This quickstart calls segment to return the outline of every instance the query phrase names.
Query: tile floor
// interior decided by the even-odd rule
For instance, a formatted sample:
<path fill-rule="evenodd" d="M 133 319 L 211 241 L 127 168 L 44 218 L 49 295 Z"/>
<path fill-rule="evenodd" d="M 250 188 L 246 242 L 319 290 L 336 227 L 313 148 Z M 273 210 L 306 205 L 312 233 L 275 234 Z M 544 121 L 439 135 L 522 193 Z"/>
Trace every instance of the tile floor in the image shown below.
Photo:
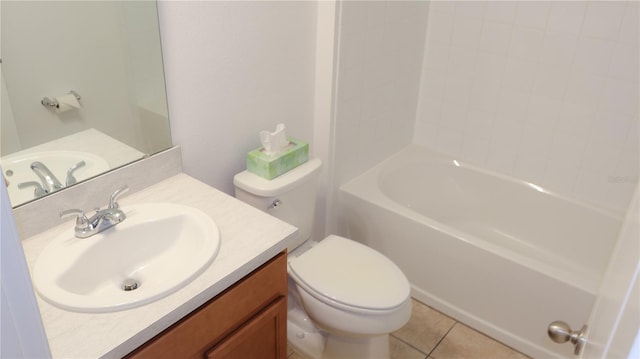
<path fill-rule="evenodd" d="M 528 357 L 447 316 L 418 301 L 413 300 L 413 310 L 411 319 L 405 326 L 391 335 L 390 350 L 392 359 L 451 359 L 455 358 L 476 359 L 524 359 Z M 303 359 L 305 358 L 289 349 L 288 359 Z"/>

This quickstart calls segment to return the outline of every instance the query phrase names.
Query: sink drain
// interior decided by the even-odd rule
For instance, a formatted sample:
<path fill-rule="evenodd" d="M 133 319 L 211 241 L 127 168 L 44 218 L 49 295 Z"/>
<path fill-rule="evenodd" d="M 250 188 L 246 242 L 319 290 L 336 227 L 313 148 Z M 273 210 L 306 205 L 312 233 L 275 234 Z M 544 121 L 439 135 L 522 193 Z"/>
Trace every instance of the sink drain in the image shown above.
<path fill-rule="evenodd" d="M 122 287 L 124 291 L 132 291 L 136 289 L 140 286 L 140 283 L 137 281 L 133 279 L 129 278 L 124 281 Z"/>

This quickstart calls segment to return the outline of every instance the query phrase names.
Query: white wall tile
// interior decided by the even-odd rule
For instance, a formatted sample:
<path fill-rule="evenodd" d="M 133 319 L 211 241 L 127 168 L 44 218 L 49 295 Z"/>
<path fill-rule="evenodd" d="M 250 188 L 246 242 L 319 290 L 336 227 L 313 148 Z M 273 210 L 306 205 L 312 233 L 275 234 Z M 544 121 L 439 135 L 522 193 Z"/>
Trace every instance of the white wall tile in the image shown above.
<path fill-rule="evenodd" d="M 574 191 L 579 197 L 584 199 L 584 200 L 596 203 L 608 203 L 607 195 L 608 197 L 607 185 L 607 176 L 600 172 L 596 171 L 581 171 L 577 177 Z"/>
<path fill-rule="evenodd" d="M 593 37 L 606 40 L 617 40 L 620 32 L 622 22 L 626 8 L 625 2 L 609 1 L 593 1 L 588 3 L 585 19 L 581 30 L 582 34 Z"/>
<path fill-rule="evenodd" d="M 638 83 L 619 80 L 609 78 L 605 80 L 604 90 L 602 95 L 603 99 L 602 108 L 607 110 L 620 112 L 636 116 L 638 115 L 638 110 L 640 94 Z"/>
<path fill-rule="evenodd" d="M 627 9 L 625 10 L 620 33 L 619 42 L 630 45 L 637 49 L 640 45 L 640 2 L 636 1 L 627 1 Z"/>
<path fill-rule="evenodd" d="M 636 154 L 640 153 L 640 139 L 639 141 L 640 133 L 640 122 L 637 117 L 632 120 L 631 126 L 627 135 L 624 146 L 625 150 L 629 151 Z M 634 162 L 637 164 L 638 161 Z"/>
<path fill-rule="evenodd" d="M 515 24 L 527 27 L 542 29 L 546 28 L 547 23 L 552 2 L 542 1 L 531 2 L 523 1 L 522 2 L 518 2 L 515 20 Z"/>
<path fill-rule="evenodd" d="M 560 138 L 567 137 L 587 139 L 590 136 L 592 124 L 595 119 L 595 112 L 587 107 L 582 106 L 566 102 L 563 102 L 555 129 L 556 135 Z"/>
<path fill-rule="evenodd" d="M 470 17 L 483 18 L 485 9 L 487 2 L 485 1 L 461 1 L 456 3 L 455 14 L 456 17 Z"/>
<path fill-rule="evenodd" d="M 435 1 L 429 4 L 429 12 L 435 14 L 446 14 L 453 15 L 455 14 L 456 2 L 452 1 Z"/>
<path fill-rule="evenodd" d="M 459 131 L 447 128 L 440 127 L 438 131 L 436 143 L 438 148 L 447 153 L 450 153 L 456 155 L 461 154 L 462 150 L 462 133 Z"/>
<path fill-rule="evenodd" d="M 605 145 L 591 146 L 586 146 L 582 164 L 582 171 L 594 174 L 598 174 L 604 178 L 606 178 L 615 174 L 615 169 L 618 161 L 620 150 L 620 148 Z"/>
<path fill-rule="evenodd" d="M 482 22 L 481 18 L 465 16 L 456 16 L 454 20 L 454 25 L 451 43 L 453 47 L 468 49 L 477 49 L 479 45 L 482 31 Z"/>
<path fill-rule="evenodd" d="M 524 130 L 520 150 L 522 154 L 533 154 L 546 158 L 548 157 L 550 151 L 550 147 L 553 140 L 553 134 L 547 128 L 536 126 L 533 122 L 530 124 L 528 123 Z"/>
<path fill-rule="evenodd" d="M 485 53 L 478 53 L 476 61 L 475 78 L 486 82 L 501 83 L 503 78 L 507 60 L 506 56 L 502 56 Z"/>
<path fill-rule="evenodd" d="M 472 109 L 468 110 L 467 123 L 467 132 L 479 138 L 488 140 L 492 138 L 493 132 L 494 121 L 496 116 L 495 112 Z"/>
<path fill-rule="evenodd" d="M 599 111 L 595 116 L 594 120 L 591 126 L 590 142 L 600 144 L 609 147 L 617 147 L 623 145 L 620 139 L 626 139 L 628 133 L 632 126 L 633 118 L 629 115 L 616 112 L 606 111 Z"/>
<path fill-rule="evenodd" d="M 547 32 L 560 33 L 576 34 L 580 33 L 587 7 L 587 2 L 579 1 L 553 1 L 551 5 L 549 17 L 547 25 Z"/>
<path fill-rule="evenodd" d="M 515 18 L 516 13 L 517 9 L 517 1 L 489 1 L 486 3 L 484 17 L 486 21 L 491 22 L 497 22 L 509 24 L 512 24 Z"/>
<path fill-rule="evenodd" d="M 504 56 L 508 53 L 512 34 L 512 27 L 511 25 L 495 22 L 485 22 L 482 28 L 482 32 L 479 45 L 479 51 Z"/>
<path fill-rule="evenodd" d="M 535 96 L 540 96 L 558 100 L 563 99 L 565 94 L 570 74 L 570 67 L 553 65 L 540 64 L 536 70 L 532 93 Z"/>
<path fill-rule="evenodd" d="M 568 102 L 595 109 L 598 107 L 598 103 L 602 96 L 606 78 L 602 76 L 593 75 L 589 73 L 578 70 L 574 70 L 571 74 L 568 83 L 565 99 Z"/>
<path fill-rule="evenodd" d="M 481 166 L 485 165 L 489 151 L 490 141 L 484 138 L 478 137 L 470 133 L 465 133 L 467 134 L 463 134 L 462 143 L 460 153 L 466 160 L 476 165 L 480 165 Z"/>
<path fill-rule="evenodd" d="M 452 103 L 444 102 L 442 106 L 440 122 L 440 128 L 444 128 L 452 130 L 460 131 L 464 131 L 466 127 L 467 113 L 465 108 L 456 103 Z"/>
<path fill-rule="evenodd" d="M 500 90 L 500 86 L 492 82 L 488 82 L 479 80 L 475 80 L 472 86 L 469 102 L 469 108 L 472 109 L 483 110 L 489 112 L 495 112 L 497 107 Z"/>
<path fill-rule="evenodd" d="M 473 87 L 473 80 L 471 77 L 461 76 L 449 76 L 445 84 L 443 100 L 446 103 L 459 107 L 461 110 L 465 110 L 469 104 Z"/>
<path fill-rule="evenodd" d="M 422 80 L 422 89 L 421 96 L 424 97 L 439 100 L 437 101 L 442 101 L 444 94 L 448 76 L 443 72 L 425 69 L 423 73 Z"/>
<path fill-rule="evenodd" d="M 637 46 L 635 46 L 620 42 L 616 44 L 611 57 L 611 63 L 609 67 L 609 75 L 620 80 L 624 80 L 637 83 L 640 79 L 640 75 L 639 71 L 640 67 L 640 51 Z"/>
<path fill-rule="evenodd" d="M 546 170 L 546 166 L 547 158 L 535 152 L 521 152 L 515 165 L 514 175 L 527 181 L 537 184 L 542 183 Z"/>
<path fill-rule="evenodd" d="M 579 168 L 578 164 L 570 162 L 568 163 L 558 162 L 552 161 L 554 157 L 550 157 L 543 180 L 544 186 L 555 192 L 566 194 L 574 192 L 576 179 L 577 179 Z"/>
<path fill-rule="evenodd" d="M 450 43 L 452 39 L 454 23 L 453 21 L 454 19 L 453 15 L 447 14 L 435 13 L 431 15 L 428 27 L 427 35 L 429 43 L 435 41 L 435 42 Z"/>
<path fill-rule="evenodd" d="M 423 124 L 437 127 L 441 120 L 443 103 L 442 99 L 428 98 L 423 98 L 422 105 L 418 111 L 418 118 L 417 122 Z"/>
<path fill-rule="evenodd" d="M 460 99 L 453 82 L 451 91 L 446 92 L 446 84 L 451 81 L 446 72 L 450 65 L 449 51 L 452 39 L 455 4 L 445 3 L 433 6 L 430 12 L 434 19 L 429 25 L 429 36 L 426 42 L 428 2 L 399 1 L 340 2 L 341 14 L 337 68 L 337 92 L 335 154 L 335 178 L 337 187 L 410 143 L 413 138 L 434 143 L 438 133 L 442 104 L 446 93 L 451 101 Z M 418 108 L 417 103 L 419 92 L 424 105 Z M 415 126 L 418 118 L 420 126 Z"/>
<path fill-rule="evenodd" d="M 487 158 L 486 164 L 487 168 L 504 173 L 509 175 L 513 174 L 515 167 L 517 159 L 517 151 L 514 151 L 511 147 L 495 142 L 491 142 Z"/>
<path fill-rule="evenodd" d="M 612 185 L 607 182 L 607 175 L 623 173 L 628 177 L 637 176 L 638 147 L 639 77 L 638 2 L 536 1 L 525 2 L 489 1 L 472 7 L 460 2 L 445 5 L 435 13 L 453 17 L 455 46 L 427 39 L 427 50 L 424 61 L 429 72 L 438 71 L 438 76 L 427 73 L 423 80 L 419 104 L 420 114 L 415 125 L 414 142 L 457 154 L 464 159 L 503 173 L 517 176 L 563 194 L 620 210 L 625 208 L 630 185 Z M 478 42 L 469 29 L 481 29 Z M 446 54 L 434 54 L 436 48 L 442 48 Z"/>
<path fill-rule="evenodd" d="M 529 105 L 530 97 L 527 93 L 503 87 L 500 93 L 498 103 L 497 114 L 507 116 L 511 122 L 521 121 L 526 119 L 527 110 Z"/>
<path fill-rule="evenodd" d="M 474 51 L 462 48 L 456 48 L 452 47 L 449 52 L 449 56 L 447 70 L 448 73 L 454 76 L 462 76 L 473 77 L 475 70 L 476 65 L 477 53 Z"/>
<path fill-rule="evenodd" d="M 532 88 L 536 73 L 537 63 L 533 61 L 516 57 L 508 57 L 503 80 L 503 86 L 506 88 L 520 90 L 520 91 L 529 92 Z"/>
<path fill-rule="evenodd" d="M 426 45 L 424 67 L 429 70 L 434 70 L 445 71 L 448 69 L 450 46 L 449 44 L 434 41 L 430 42 Z"/>
<path fill-rule="evenodd" d="M 520 148 L 524 129 L 522 122 L 513 122 L 511 118 L 507 116 L 499 115 L 494 118 L 493 132 L 491 140 L 493 144 L 498 144 L 503 147 L 508 147 L 511 152 L 518 153 Z"/>
<path fill-rule="evenodd" d="M 511 40 L 509 52 L 509 56 L 525 58 L 531 60 L 535 60 L 539 59 L 542 53 L 544 37 L 544 32 L 540 30 L 523 27 L 514 28 Z"/>
<path fill-rule="evenodd" d="M 573 34 L 547 33 L 544 38 L 542 49 L 542 53 L 540 57 L 540 62 L 547 65 L 553 65 L 568 66 L 573 62 L 578 40 L 578 36 Z"/>
<path fill-rule="evenodd" d="M 611 55 L 614 48 L 614 43 L 598 39 L 586 37 L 581 37 L 578 41 L 575 54 L 574 67 L 577 69 L 597 75 L 605 75 L 608 73 L 611 60 Z"/>

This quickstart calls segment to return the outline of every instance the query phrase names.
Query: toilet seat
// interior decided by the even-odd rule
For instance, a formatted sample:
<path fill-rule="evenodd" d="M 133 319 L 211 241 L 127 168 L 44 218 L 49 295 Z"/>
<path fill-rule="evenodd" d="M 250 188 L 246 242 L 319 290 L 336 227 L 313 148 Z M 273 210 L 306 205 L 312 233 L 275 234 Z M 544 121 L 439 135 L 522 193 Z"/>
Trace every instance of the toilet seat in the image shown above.
<path fill-rule="evenodd" d="M 410 287 L 408 281 L 400 269 L 390 260 L 378 252 L 366 246 L 352 240 L 335 235 L 331 235 L 299 256 L 291 259 L 288 264 L 290 275 L 295 282 L 312 296 L 321 301 L 338 308 L 352 312 L 375 313 L 392 311 L 407 303 L 410 293 Z"/>

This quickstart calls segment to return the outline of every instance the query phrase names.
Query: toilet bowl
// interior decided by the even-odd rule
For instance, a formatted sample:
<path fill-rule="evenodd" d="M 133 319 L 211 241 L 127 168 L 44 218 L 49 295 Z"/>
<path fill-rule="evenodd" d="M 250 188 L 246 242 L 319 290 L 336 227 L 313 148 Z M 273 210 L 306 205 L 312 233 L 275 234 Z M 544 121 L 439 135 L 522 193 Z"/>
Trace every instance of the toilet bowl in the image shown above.
<path fill-rule="evenodd" d="M 287 330 L 289 343 L 296 351 L 309 358 L 389 358 L 389 333 L 399 329 L 408 321 L 411 313 L 410 285 L 403 273 L 393 262 L 378 252 L 362 244 L 341 236 L 331 235 L 318 242 L 313 242 L 310 238 L 314 215 L 316 189 L 315 182 L 321 164 L 319 160 L 314 159 L 272 180 L 267 180 L 246 171 L 235 175 L 236 197 L 299 228 L 301 236 L 289 245 L 288 268 L 289 281 L 288 320 Z"/>
<path fill-rule="evenodd" d="M 411 313 L 410 286 L 404 275 L 393 262 L 374 250 L 361 244 L 339 236 L 331 235 L 299 256 L 289 259 L 288 272 L 297 296 L 310 320 L 320 329 L 326 333 L 325 353 L 312 353 L 298 334 L 295 341 L 290 341 L 292 346 L 303 354 L 312 357 L 385 358 L 389 357 L 388 340 L 388 333 L 397 330 L 407 322 Z"/>

